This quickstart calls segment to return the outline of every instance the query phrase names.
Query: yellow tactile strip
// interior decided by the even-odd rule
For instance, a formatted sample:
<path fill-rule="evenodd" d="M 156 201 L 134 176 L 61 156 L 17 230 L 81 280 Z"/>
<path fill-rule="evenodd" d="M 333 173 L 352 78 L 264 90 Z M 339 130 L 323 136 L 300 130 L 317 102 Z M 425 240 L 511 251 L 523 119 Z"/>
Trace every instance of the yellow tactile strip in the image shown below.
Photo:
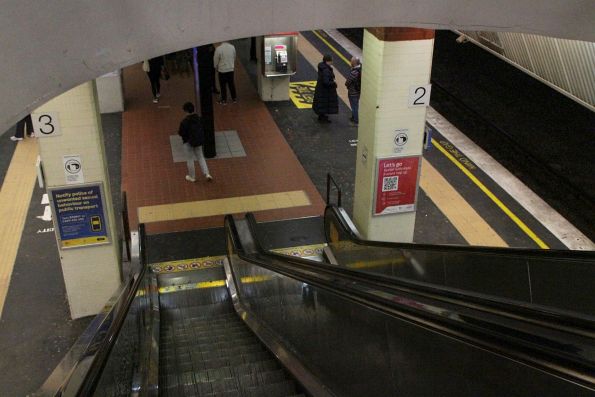
<path fill-rule="evenodd" d="M 177 220 L 221 215 L 238 213 L 260 211 L 305 206 L 309 206 L 311 202 L 305 191 L 293 191 L 256 195 L 190 202 L 167 204 L 141 207 L 138 209 L 139 223 L 146 223 Z"/>
<path fill-rule="evenodd" d="M 35 182 L 36 174 L 35 162 L 38 155 L 38 145 L 34 139 L 26 139 L 18 143 L 0 191 L 0 317 L 2 312 L 22 234 Z"/>
<path fill-rule="evenodd" d="M 422 165 L 420 180 L 420 186 L 432 201 L 448 219 L 467 242 L 471 245 L 507 247 L 507 245 L 502 239 L 441 174 L 424 159 Z M 298 50 L 315 69 L 323 56 L 306 38 L 300 35 L 298 42 Z M 337 91 L 339 96 L 345 104 L 349 104 L 346 88 L 344 84 L 345 79 L 340 73 L 336 73 Z"/>

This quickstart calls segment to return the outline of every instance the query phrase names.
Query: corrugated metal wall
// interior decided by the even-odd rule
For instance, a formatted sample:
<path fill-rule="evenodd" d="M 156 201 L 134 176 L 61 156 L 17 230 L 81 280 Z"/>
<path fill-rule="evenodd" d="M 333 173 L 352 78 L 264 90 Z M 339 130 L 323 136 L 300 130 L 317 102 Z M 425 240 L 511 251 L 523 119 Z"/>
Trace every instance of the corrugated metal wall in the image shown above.
<path fill-rule="evenodd" d="M 503 57 L 520 68 L 524 69 L 595 112 L 595 43 L 554 38 L 536 35 L 504 32 L 477 32 L 465 31 L 458 33 L 463 33 L 475 43 Z"/>

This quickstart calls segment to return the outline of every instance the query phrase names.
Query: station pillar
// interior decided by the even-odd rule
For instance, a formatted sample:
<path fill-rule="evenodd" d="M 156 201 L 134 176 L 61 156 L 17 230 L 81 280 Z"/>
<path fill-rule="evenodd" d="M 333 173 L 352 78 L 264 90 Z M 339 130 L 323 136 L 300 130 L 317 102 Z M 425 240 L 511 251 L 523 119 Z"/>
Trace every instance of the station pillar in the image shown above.
<path fill-rule="evenodd" d="M 414 28 L 366 28 L 364 32 L 363 51 L 362 88 L 359 112 L 358 143 L 354 200 L 354 222 L 366 239 L 399 242 L 412 242 L 415 222 L 419 176 L 421 168 L 426 112 L 430 95 L 430 79 L 434 38 L 434 31 Z"/>
<path fill-rule="evenodd" d="M 120 257 L 117 224 L 113 208 L 95 81 L 89 81 L 51 100 L 36 110 L 32 115 L 35 131 L 38 141 L 45 185 L 50 202 L 66 291 L 72 319 L 97 314 L 117 289 L 121 281 Z"/>

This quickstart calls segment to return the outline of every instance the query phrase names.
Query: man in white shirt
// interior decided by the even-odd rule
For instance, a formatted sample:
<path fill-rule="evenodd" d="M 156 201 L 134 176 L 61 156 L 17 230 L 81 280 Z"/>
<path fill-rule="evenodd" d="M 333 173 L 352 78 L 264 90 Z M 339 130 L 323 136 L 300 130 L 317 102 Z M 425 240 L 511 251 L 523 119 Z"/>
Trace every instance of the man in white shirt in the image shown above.
<path fill-rule="evenodd" d="M 215 68 L 219 75 L 219 79 L 221 95 L 219 103 L 226 106 L 227 100 L 227 85 L 229 88 L 233 102 L 236 103 L 237 99 L 234 78 L 234 69 L 236 53 L 235 47 L 231 44 L 227 42 L 223 42 L 216 48 L 213 59 Z"/>

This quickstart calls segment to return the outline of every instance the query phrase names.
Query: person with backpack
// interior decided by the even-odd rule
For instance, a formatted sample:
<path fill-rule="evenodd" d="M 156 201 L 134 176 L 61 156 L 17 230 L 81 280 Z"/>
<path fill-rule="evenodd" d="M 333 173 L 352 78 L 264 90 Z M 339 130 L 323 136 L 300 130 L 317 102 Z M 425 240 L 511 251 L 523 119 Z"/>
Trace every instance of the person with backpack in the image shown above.
<path fill-rule="evenodd" d="M 180 123 L 178 134 L 182 137 L 183 145 L 187 155 L 187 161 L 188 175 L 184 178 L 190 182 L 196 182 L 196 177 L 194 159 L 197 158 L 202 171 L 208 182 L 212 181 L 213 177 L 211 176 L 203 153 L 202 146 L 204 142 L 204 131 L 201 118 L 196 114 L 194 105 L 190 102 L 186 102 L 183 106 L 184 112 L 189 114 Z"/>
<path fill-rule="evenodd" d="M 349 75 L 345 82 L 345 84 L 348 90 L 348 97 L 352 111 L 352 116 L 350 120 L 354 125 L 358 125 L 359 121 L 359 101 L 361 93 L 361 63 L 358 57 L 353 57 L 351 60 L 351 70 Z"/>

